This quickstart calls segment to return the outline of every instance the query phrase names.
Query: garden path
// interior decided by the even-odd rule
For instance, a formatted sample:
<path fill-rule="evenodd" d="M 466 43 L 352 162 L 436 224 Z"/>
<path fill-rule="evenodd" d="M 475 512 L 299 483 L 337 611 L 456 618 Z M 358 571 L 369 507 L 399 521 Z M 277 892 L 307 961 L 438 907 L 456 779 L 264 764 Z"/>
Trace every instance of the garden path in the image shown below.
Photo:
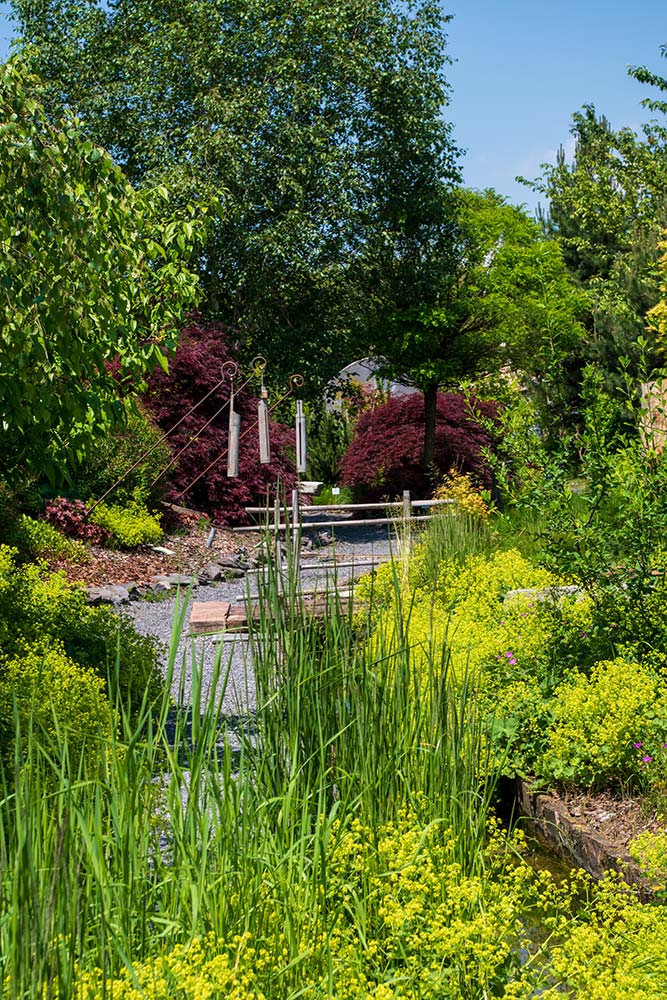
<path fill-rule="evenodd" d="M 378 525 L 345 527 L 341 516 L 341 527 L 334 529 L 334 541 L 330 544 L 303 551 L 301 577 L 303 591 L 320 591 L 331 585 L 333 576 L 330 566 L 334 559 L 337 564 L 336 584 L 339 589 L 345 587 L 349 581 L 370 571 L 372 564 L 387 561 L 397 544 L 392 528 Z M 257 598 L 257 572 L 247 574 L 245 579 L 227 581 L 199 588 L 195 596 L 179 595 L 157 602 L 140 601 L 131 603 L 124 609 L 133 619 L 139 633 L 153 636 L 169 647 L 173 623 L 178 603 L 187 598 L 184 619 L 187 624 L 193 601 L 202 602 L 216 601 L 237 604 L 247 598 Z M 229 633 L 223 637 L 223 664 L 229 667 L 229 679 L 222 710 L 230 716 L 243 716 L 255 709 L 255 694 L 248 642 L 243 635 Z M 172 691 L 174 698 L 190 704 L 192 690 L 193 656 L 203 669 L 204 688 L 209 688 L 221 639 L 220 635 L 190 637 L 184 628 L 178 642 Z M 166 670 L 167 660 L 165 655 L 163 665 Z"/>

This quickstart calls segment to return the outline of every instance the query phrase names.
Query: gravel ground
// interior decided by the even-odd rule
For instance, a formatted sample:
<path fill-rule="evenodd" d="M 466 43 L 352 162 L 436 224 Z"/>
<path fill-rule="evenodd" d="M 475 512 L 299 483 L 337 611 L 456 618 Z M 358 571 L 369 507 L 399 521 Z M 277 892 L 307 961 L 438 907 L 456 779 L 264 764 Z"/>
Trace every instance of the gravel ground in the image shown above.
<path fill-rule="evenodd" d="M 319 538 L 313 548 L 309 548 L 308 536 L 319 535 L 317 531 L 305 532 L 301 563 L 303 591 L 321 591 L 332 587 L 333 571 L 326 566 L 335 560 L 339 566 L 335 574 L 337 589 L 344 589 L 351 578 L 360 576 L 372 570 L 369 561 L 386 562 L 397 546 L 394 530 L 386 526 L 366 525 L 345 527 L 341 518 L 341 527 L 334 528 L 334 542 L 322 545 Z M 243 636 L 230 634 L 221 640 L 220 636 L 192 637 L 183 636 L 179 642 L 172 691 L 174 698 L 188 705 L 191 700 L 192 657 L 203 666 L 205 690 L 210 688 L 216 655 L 222 655 L 225 667 L 229 664 L 229 679 L 223 702 L 223 711 L 229 716 L 245 716 L 255 709 L 255 694 L 248 642 Z M 157 602 L 141 601 L 132 604 L 126 609 L 140 633 L 154 636 L 168 647 L 170 642 L 177 598 Z M 185 619 L 187 624 L 191 600 L 243 602 L 249 589 L 251 598 L 257 594 L 257 573 L 249 573 L 246 578 L 199 588 L 189 602 Z M 334 519 L 328 514 L 309 518 L 309 523 Z"/>

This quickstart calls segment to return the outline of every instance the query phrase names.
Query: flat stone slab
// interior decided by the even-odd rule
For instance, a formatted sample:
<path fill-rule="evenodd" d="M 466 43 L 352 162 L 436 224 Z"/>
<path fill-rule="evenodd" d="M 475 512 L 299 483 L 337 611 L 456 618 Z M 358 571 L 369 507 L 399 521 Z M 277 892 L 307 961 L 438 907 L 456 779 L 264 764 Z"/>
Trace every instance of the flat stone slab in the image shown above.
<path fill-rule="evenodd" d="M 190 633 L 198 634 L 220 630 L 227 627 L 229 614 L 232 607 L 231 602 L 221 601 L 212 601 L 208 602 L 194 602 L 190 614 Z"/>
<path fill-rule="evenodd" d="M 234 604 L 224 601 L 211 601 L 207 602 L 193 602 L 189 622 L 191 634 L 201 634 L 246 628 L 250 619 L 259 620 L 261 609 L 257 604 Z M 325 594 L 301 595 L 303 610 L 317 617 L 324 617 L 328 612 L 332 603 L 332 596 Z M 348 593 L 338 595 L 348 597 Z"/>

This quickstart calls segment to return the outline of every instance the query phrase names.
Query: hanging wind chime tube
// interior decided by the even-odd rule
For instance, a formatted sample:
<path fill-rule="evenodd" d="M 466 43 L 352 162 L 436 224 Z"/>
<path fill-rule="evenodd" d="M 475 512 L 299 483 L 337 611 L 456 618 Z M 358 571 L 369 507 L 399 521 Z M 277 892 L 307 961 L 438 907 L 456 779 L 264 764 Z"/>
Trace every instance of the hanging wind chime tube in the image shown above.
<path fill-rule="evenodd" d="M 230 378 L 231 384 L 229 407 L 228 442 L 227 469 L 227 478 L 236 478 L 239 474 L 239 455 L 240 437 L 241 415 L 234 408 L 234 381 L 233 376 Z"/>
<path fill-rule="evenodd" d="M 306 474 L 307 458 L 306 421 L 303 409 L 303 404 L 302 400 L 296 400 L 296 470 L 298 475 Z"/>
<path fill-rule="evenodd" d="M 267 400 L 268 394 L 266 390 L 262 384 L 261 397 L 258 403 L 258 421 L 259 443 L 259 459 L 261 464 L 269 464 L 271 460 L 269 428 L 269 412 Z"/>

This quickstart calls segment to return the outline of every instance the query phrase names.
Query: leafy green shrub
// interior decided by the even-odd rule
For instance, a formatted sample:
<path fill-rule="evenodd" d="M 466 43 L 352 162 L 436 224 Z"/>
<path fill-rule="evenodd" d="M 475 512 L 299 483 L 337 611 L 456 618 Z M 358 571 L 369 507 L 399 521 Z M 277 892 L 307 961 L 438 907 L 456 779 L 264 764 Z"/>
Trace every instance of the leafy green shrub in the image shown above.
<path fill-rule="evenodd" d="M 37 520 L 25 515 L 20 515 L 15 523 L 10 540 L 18 549 L 22 557 L 34 559 L 49 559 L 53 560 L 64 559 L 79 563 L 90 561 L 90 556 L 86 546 L 76 539 L 66 537 L 51 524 L 45 520 Z"/>
<path fill-rule="evenodd" d="M 147 508 L 135 500 L 126 507 L 115 505 L 99 504 L 91 513 L 90 520 L 110 533 L 111 539 L 109 544 L 113 547 L 131 549 L 143 544 L 153 544 L 160 540 L 163 533 L 157 516 L 150 513 Z"/>
<path fill-rule="evenodd" d="M 149 703 L 155 703 L 162 694 L 164 683 L 159 663 L 160 645 L 153 637 L 143 635 L 137 632 L 130 617 L 107 606 L 88 608 L 67 636 L 63 637 L 63 643 L 69 655 L 78 663 L 94 670 L 110 683 L 111 701 L 117 694 L 132 716 L 145 697 Z"/>
<path fill-rule="evenodd" d="M 581 673 L 564 682 L 556 689 L 552 705 L 553 721 L 548 733 L 546 749 L 539 763 L 540 773 L 546 777 L 561 782 L 589 787 L 646 779 L 646 765 L 653 761 L 656 746 L 662 746 L 667 739 L 667 686 L 643 665 L 617 659 L 601 662 L 594 666 L 589 677 Z"/>
<path fill-rule="evenodd" d="M 82 587 L 69 584 L 62 573 L 48 573 L 43 566 L 32 564 L 15 566 L 16 551 L 6 546 L 0 546 L 0 653 L 9 658 L 20 657 L 25 649 L 42 640 L 62 649 L 79 666 L 93 670 L 109 686 L 108 691 L 112 703 L 118 695 L 133 712 L 145 695 L 151 702 L 161 694 L 163 684 L 159 661 L 159 646 L 155 640 L 137 633 L 130 620 L 107 607 L 92 608 L 87 603 L 85 591 Z"/>
<path fill-rule="evenodd" d="M 75 485 L 78 495 L 85 500 L 91 498 L 98 499 L 124 476 L 123 481 L 116 486 L 111 495 L 113 502 L 124 506 L 134 500 L 145 502 L 159 498 L 167 482 L 163 479 L 153 486 L 153 481 L 169 462 L 171 453 L 168 443 L 159 441 L 163 434 L 143 408 L 135 404 L 131 407 L 126 401 L 126 418 L 124 424 L 107 433 L 97 441 L 95 450 L 85 457 L 84 461 L 74 472 Z M 154 449 L 144 458 L 136 468 L 132 468 L 141 456 L 150 449 Z"/>
<path fill-rule="evenodd" d="M 110 736 L 112 723 L 110 706 L 104 690 L 104 681 L 91 670 L 76 664 L 58 643 L 52 644 L 46 639 L 27 646 L 20 655 L 0 663 L 0 746 L 7 753 L 11 749 L 17 713 L 21 731 L 25 735 L 29 724 L 34 727 L 43 746 L 45 740 L 56 745 L 66 741 L 74 762 L 84 751 L 88 761 L 98 759 L 101 751 L 101 741 Z"/>

